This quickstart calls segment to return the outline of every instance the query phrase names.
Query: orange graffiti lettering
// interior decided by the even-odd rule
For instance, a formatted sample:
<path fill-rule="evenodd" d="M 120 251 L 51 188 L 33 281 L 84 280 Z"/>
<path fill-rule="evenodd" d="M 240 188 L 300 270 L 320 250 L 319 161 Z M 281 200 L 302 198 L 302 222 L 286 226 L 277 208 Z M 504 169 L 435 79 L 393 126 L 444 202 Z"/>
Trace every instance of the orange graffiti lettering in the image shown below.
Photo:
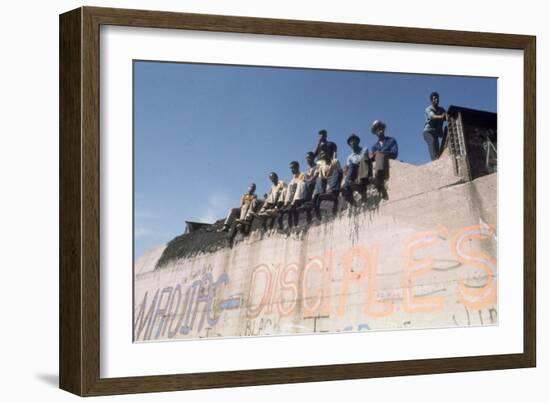
<path fill-rule="evenodd" d="M 377 276 L 378 258 L 379 248 L 375 247 L 371 249 L 371 253 L 365 253 L 368 257 L 368 264 L 367 279 L 368 283 L 367 294 L 367 302 L 365 306 L 365 311 L 367 315 L 375 317 L 381 317 L 389 315 L 393 312 L 393 304 L 391 301 L 383 302 L 378 301 L 376 293 L 377 293 Z"/>
<path fill-rule="evenodd" d="M 419 258 L 415 257 L 415 253 L 420 250 L 429 248 L 441 242 L 442 236 L 446 237 L 448 233 L 447 229 L 440 225 L 438 229 L 417 234 L 407 243 L 405 260 L 406 262 L 403 274 L 403 308 L 405 312 L 412 313 L 418 313 L 435 312 L 443 309 L 445 301 L 443 297 L 439 296 L 425 296 L 419 297 L 414 295 L 415 279 L 431 272 L 433 265 L 433 258 Z"/>
<path fill-rule="evenodd" d="M 298 284 L 299 269 L 297 264 L 288 264 L 282 271 L 280 275 L 280 297 L 277 305 L 280 316 L 283 317 L 290 315 L 294 310 L 296 306 L 296 300 L 298 296 Z M 291 296 L 285 299 L 285 291 L 289 291 Z M 294 279 L 288 280 L 288 275 L 294 273 Z M 287 308 L 283 307 L 285 302 L 290 302 Z"/>
<path fill-rule="evenodd" d="M 265 304 L 269 301 L 271 292 L 270 294 L 272 279 L 272 275 L 267 265 L 263 264 L 256 267 L 253 271 L 252 276 L 250 282 L 250 286 L 248 298 L 248 305 L 247 314 L 249 318 L 256 318 L 261 312 L 264 308 Z M 263 274 L 265 277 L 265 284 L 262 292 L 262 296 L 260 300 L 255 306 L 253 305 L 255 297 L 256 289 L 256 283 L 260 274 Z"/>
<path fill-rule="evenodd" d="M 303 272 L 302 290 L 303 300 L 303 312 L 306 317 L 319 315 L 325 316 L 330 314 L 331 286 L 332 272 L 333 267 L 332 262 L 332 252 L 326 251 L 324 259 L 317 257 L 311 259 L 306 265 Z M 321 281 L 321 285 L 315 288 L 310 287 L 311 275 L 315 272 L 320 273 Z M 313 300 L 313 304 L 309 303 Z"/>
<path fill-rule="evenodd" d="M 481 309 L 496 301 L 497 291 L 497 286 L 495 281 L 496 259 L 488 255 L 478 251 L 467 250 L 466 244 L 470 241 L 476 239 L 489 239 L 494 236 L 495 226 L 493 225 L 486 226 L 478 225 L 464 228 L 455 235 L 452 244 L 452 252 L 461 263 L 471 266 L 479 270 L 487 276 L 487 283 L 479 288 L 474 288 L 468 287 L 463 279 L 459 280 L 458 293 L 458 300 L 469 309 Z"/>

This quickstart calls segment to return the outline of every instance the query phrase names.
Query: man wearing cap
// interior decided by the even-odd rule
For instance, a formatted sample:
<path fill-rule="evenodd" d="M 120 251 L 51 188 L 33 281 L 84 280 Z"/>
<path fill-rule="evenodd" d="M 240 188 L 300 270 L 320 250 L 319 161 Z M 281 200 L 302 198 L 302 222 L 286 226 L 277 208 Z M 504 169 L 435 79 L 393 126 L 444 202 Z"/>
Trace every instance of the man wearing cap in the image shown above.
<path fill-rule="evenodd" d="M 389 178 L 389 159 L 396 159 L 398 155 L 398 148 L 397 141 L 393 138 L 385 135 L 386 124 L 379 120 L 374 120 L 370 131 L 378 137 L 377 142 L 372 146 L 369 155 L 370 159 L 375 162 L 374 175 L 374 179 L 377 190 L 381 193 L 383 198 L 387 200 L 388 196 L 385 187 L 385 183 Z"/>
<path fill-rule="evenodd" d="M 352 150 L 351 154 L 348 156 L 344 170 L 344 180 L 342 190 L 342 194 L 346 201 L 352 205 L 355 205 L 355 200 L 352 193 L 357 190 L 361 195 L 364 202 L 366 198 L 366 187 L 368 183 L 370 163 L 368 149 L 360 146 L 360 139 L 356 134 L 352 134 L 347 138 L 347 143 Z"/>
<path fill-rule="evenodd" d="M 337 149 L 337 145 L 332 141 L 328 141 L 327 136 L 327 131 L 323 129 L 318 132 L 319 136 L 318 138 L 318 142 L 313 153 L 316 158 L 319 158 L 321 151 L 324 151 L 326 155 L 329 159 L 336 158 Z"/>
<path fill-rule="evenodd" d="M 428 150 L 432 161 L 436 160 L 440 154 L 440 149 L 439 138 L 442 138 L 441 146 L 443 146 L 443 124 L 447 117 L 445 109 L 439 106 L 439 94 L 433 91 L 430 95 L 431 104 L 425 109 L 426 120 L 423 132 L 423 136 L 428 146 Z"/>
<path fill-rule="evenodd" d="M 298 224 L 299 216 L 298 208 L 304 203 L 306 191 L 305 175 L 300 170 L 299 163 L 296 161 L 292 161 L 289 166 L 292 174 L 292 177 L 287 187 L 285 196 L 284 207 L 281 212 L 280 217 L 279 226 L 282 227 L 282 221 L 285 213 L 288 213 L 288 221 L 289 227 L 291 227 Z"/>
<path fill-rule="evenodd" d="M 257 205 L 257 197 L 255 193 L 256 189 L 255 183 L 251 183 L 249 187 L 247 192 L 241 197 L 240 202 L 240 207 L 230 209 L 226 219 L 224 222 L 223 226 L 219 231 L 227 232 L 229 229 L 231 224 L 237 217 L 243 221 L 251 221 L 253 216 L 252 213 Z"/>

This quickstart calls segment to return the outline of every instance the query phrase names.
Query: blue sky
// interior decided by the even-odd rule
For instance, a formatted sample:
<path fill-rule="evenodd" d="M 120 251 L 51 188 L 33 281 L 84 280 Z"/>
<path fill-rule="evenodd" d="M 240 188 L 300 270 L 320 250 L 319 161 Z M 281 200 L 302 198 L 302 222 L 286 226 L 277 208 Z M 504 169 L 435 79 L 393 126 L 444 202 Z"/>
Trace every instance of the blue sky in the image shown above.
<path fill-rule="evenodd" d="M 148 249 L 167 242 L 185 231 L 185 220 L 211 222 L 224 216 L 229 208 L 238 204 L 239 198 L 251 182 L 256 182 L 258 195 L 263 195 L 269 187 L 268 173 L 275 170 L 284 181 L 290 178 L 288 163 L 295 159 L 304 167 L 304 155 L 316 145 L 319 129 L 326 129 L 330 140 L 337 142 L 339 159 L 343 162 L 350 151 L 345 141 L 352 132 L 360 136 L 362 145 L 370 147 L 376 140 L 369 130 L 373 120 L 379 119 L 387 123 L 386 134 L 397 139 L 399 146 L 399 159 L 412 164 L 423 164 L 429 161 L 427 147 L 422 137 L 425 108 L 431 91 L 439 91 L 441 106 L 455 105 L 496 112 L 497 80 L 494 78 L 277 68 L 135 61 L 134 66 L 134 198 L 135 256 L 139 257 Z"/>

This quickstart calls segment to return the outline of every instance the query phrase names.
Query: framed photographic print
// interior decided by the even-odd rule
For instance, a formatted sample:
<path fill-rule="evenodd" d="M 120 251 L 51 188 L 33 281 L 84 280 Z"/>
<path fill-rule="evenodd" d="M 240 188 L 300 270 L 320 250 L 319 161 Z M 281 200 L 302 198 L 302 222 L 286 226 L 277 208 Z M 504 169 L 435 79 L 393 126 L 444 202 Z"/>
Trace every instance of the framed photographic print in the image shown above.
<path fill-rule="evenodd" d="M 535 37 L 518 35 L 84 7 L 60 15 L 60 388 L 82 396 L 530 367 L 536 364 L 535 281 Z"/>

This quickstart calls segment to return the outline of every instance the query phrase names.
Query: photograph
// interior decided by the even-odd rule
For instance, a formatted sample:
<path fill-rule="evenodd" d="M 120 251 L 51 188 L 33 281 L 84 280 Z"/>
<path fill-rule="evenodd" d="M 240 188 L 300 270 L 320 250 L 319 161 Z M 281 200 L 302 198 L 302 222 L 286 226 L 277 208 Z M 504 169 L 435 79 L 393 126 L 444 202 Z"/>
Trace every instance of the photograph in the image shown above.
<path fill-rule="evenodd" d="M 531 383 L 537 362 L 537 183 L 537 51 L 538 31 L 524 24 L 511 32 L 509 23 L 491 26 L 494 7 L 483 11 L 483 23 L 455 24 L 463 9 L 454 10 L 452 18 L 428 8 L 430 20 L 410 25 L 404 10 L 401 20 L 304 16 L 173 9 L 154 10 L 80 6 L 59 15 L 59 106 L 59 295 L 58 336 L 59 388 L 82 397 L 219 388 L 231 394 L 233 388 L 315 383 L 314 388 L 350 380 L 380 387 L 379 395 L 387 394 L 387 384 L 439 374 L 443 382 L 451 373 L 471 372 L 478 384 L 452 394 L 463 402 L 471 390 L 485 390 L 489 400 L 499 388 L 486 388 L 487 382 L 502 385 L 502 376 L 525 376 Z M 425 396 L 425 384 L 415 389 L 401 388 L 404 397 Z M 439 385 L 433 395 L 447 394 L 450 385 Z"/>
<path fill-rule="evenodd" d="M 146 342 L 350 332 L 361 332 L 498 326 L 497 123 L 497 77 L 488 77 L 329 69 L 175 62 L 137 59 L 132 61 L 133 102 L 133 342 Z"/>

